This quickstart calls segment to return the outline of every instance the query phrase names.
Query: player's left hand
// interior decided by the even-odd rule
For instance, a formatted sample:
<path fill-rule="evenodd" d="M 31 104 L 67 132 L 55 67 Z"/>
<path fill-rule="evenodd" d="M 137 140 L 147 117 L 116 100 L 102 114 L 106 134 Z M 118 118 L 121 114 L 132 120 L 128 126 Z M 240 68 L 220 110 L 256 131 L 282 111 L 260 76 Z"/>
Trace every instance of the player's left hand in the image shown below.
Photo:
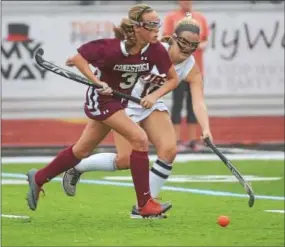
<path fill-rule="evenodd" d="M 155 96 L 156 95 L 150 94 L 146 96 L 141 99 L 141 104 L 140 102 L 141 106 L 142 106 L 147 109 L 149 109 L 156 103 L 157 99 Z"/>
<path fill-rule="evenodd" d="M 203 140 L 208 137 L 209 137 L 212 142 L 213 140 L 213 138 L 210 130 L 203 130 L 202 133 L 201 139 Z"/>

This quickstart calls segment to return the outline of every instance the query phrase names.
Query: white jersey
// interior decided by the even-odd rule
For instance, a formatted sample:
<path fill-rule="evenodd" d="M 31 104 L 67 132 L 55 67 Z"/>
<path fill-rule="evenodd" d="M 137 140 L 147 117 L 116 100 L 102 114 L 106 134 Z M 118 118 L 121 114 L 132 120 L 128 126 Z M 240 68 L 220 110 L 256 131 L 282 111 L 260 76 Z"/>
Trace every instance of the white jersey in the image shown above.
<path fill-rule="evenodd" d="M 151 109 L 146 109 L 139 105 L 139 104 L 129 101 L 126 110 L 127 114 L 136 122 L 138 122 L 142 120 L 151 114 L 151 112 L 157 109 L 163 111 L 168 110 L 165 104 L 164 103 L 162 98 L 160 98 Z M 181 63 L 174 66 L 178 76 L 179 83 L 184 80 L 185 80 L 187 76 L 192 69 L 195 63 L 195 59 L 192 55 L 191 56 Z M 131 95 L 138 98 L 141 98 L 145 88 L 146 84 L 142 79 L 139 79 L 132 91 Z M 159 75 L 159 73 L 156 67 L 154 66 L 151 72 L 151 73 Z M 168 50 L 169 48 L 169 44 L 167 43 L 162 43 L 164 47 Z M 150 87 L 154 86 L 155 85 L 151 85 Z M 133 116 L 137 116 L 138 117 L 133 117 Z"/>

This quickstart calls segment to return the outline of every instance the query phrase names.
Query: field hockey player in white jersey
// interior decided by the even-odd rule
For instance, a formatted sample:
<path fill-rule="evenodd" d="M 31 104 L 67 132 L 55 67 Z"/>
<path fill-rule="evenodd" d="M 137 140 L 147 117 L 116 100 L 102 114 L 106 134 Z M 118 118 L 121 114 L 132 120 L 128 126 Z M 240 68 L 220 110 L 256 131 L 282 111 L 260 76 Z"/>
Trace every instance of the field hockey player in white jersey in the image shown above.
<path fill-rule="evenodd" d="M 154 163 L 150 171 L 150 192 L 152 197 L 157 198 L 164 184 L 171 173 L 173 162 L 176 156 L 176 138 L 175 133 L 167 107 L 161 98 L 160 99 L 149 109 L 144 108 L 137 104 L 129 102 L 126 111 L 130 118 L 144 129 L 148 136 L 149 140 L 154 146 L 157 152 L 158 158 Z M 192 55 L 199 44 L 199 35 L 200 31 L 198 22 L 192 19 L 191 15 L 188 15 L 177 24 L 174 35 L 170 37 L 164 37 L 162 41 L 170 56 L 171 60 L 174 65 L 180 81 L 188 81 L 191 87 L 194 111 L 202 130 L 202 138 L 208 137 L 212 138 L 210 130 L 208 115 L 204 97 L 202 76 L 193 56 Z M 63 179 L 63 188 L 68 196 L 74 196 L 76 191 L 76 186 L 82 173 L 92 171 L 107 171 L 124 170 L 130 168 L 130 158 L 131 146 L 127 140 L 114 131 L 114 137 L 117 150 L 117 153 L 103 153 L 95 154 L 83 160 L 76 166 L 65 173 Z M 155 67 L 149 76 L 146 76 L 137 83 L 132 92 L 133 96 L 142 97 L 159 87 L 164 81 L 164 75 L 160 75 Z M 135 205 L 132 207 L 131 218 L 142 218 L 139 213 Z M 162 215 L 161 217 L 165 218 L 167 215 Z"/>

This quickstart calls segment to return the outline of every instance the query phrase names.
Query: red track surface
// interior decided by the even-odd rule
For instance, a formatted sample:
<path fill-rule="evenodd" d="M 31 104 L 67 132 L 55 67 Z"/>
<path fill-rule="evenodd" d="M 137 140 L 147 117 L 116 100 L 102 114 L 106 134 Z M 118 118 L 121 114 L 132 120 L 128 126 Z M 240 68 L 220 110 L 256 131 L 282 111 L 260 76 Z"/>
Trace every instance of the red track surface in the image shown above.
<path fill-rule="evenodd" d="M 85 122 L 74 122 L 62 120 L 44 119 L 33 119 L 29 120 L 2 120 L 2 146 L 41 146 L 68 145 L 74 143 L 80 135 L 85 125 Z M 214 117 L 211 120 L 212 131 L 216 143 L 248 143 L 275 142 L 284 142 L 284 117 L 232 117 L 228 118 Z M 108 135 L 102 144 L 113 144 L 112 135 Z M 187 137 L 187 131 L 183 122 L 182 136 Z M 200 136 L 198 132 L 196 136 Z"/>

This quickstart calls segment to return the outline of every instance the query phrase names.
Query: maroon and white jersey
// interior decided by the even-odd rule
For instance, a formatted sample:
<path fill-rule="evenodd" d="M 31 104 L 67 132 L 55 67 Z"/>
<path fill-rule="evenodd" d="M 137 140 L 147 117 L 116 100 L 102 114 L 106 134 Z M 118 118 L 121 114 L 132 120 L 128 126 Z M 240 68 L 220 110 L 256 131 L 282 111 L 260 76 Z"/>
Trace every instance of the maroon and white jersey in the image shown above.
<path fill-rule="evenodd" d="M 111 87 L 122 92 L 130 94 L 133 88 L 140 76 L 147 74 L 151 71 L 155 65 L 161 74 L 167 73 L 171 66 L 171 62 L 168 53 L 160 42 L 153 44 L 149 44 L 143 48 L 141 52 L 135 55 L 128 54 L 125 46 L 125 42 L 118 39 L 100 39 L 85 44 L 78 48 L 78 52 L 92 65 L 97 69 L 96 73 L 100 80 L 106 82 Z"/>
<path fill-rule="evenodd" d="M 107 83 L 112 88 L 125 93 L 131 94 L 133 88 L 142 75 L 148 75 L 155 65 L 160 74 L 167 74 L 172 65 L 167 51 L 160 42 L 146 45 L 139 54 L 133 55 L 128 54 L 126 49 L 125 42 L 118 39 L 100 39 L 85 44 L 78 48 L 78 53 L 92 65 L 96 68 L 94 72 L 98 79 Z M 85 113 L 91 118 L 95 118 L 99 120 L 103 120 L 114 113 L 115 111 L 120 109 L 120 100 L 115 99 L 111 96 L 107 96 L 98 94 L 94 87 L 89 87 L 86 94 Z"/>
<path fill-rule="evenodd" d="M 129 101 L 127 106 L 125 110 L 127 114 L 134 122 L 138 123 L 142 121 L 152 114 L 152 112 L 157 111 L 168 111 L 168 108 L 164 102 L 163 98 L 159 98 L 156 102 L 149 110 L 133 102 Z M 164 83 L 164 79 L 162 75 L 158 71 L 155 66 L 151 72 L 150 79 L 146 79 L 140 78 L 138 84 L 137 82 L 135 86 L 132 91 L 132 96 L 137 97 L 143 97 L 148 94 L 156 90 Z M 186 79 L 187 76 L 194 66 L 195 60 L 192 55 L 182 62 L 178 64 L 174 65 L 174 67 L 177 73 L 179 81 L 180 82 Z M 166 50 L 168 51 L 170 47 L 168 43 L 162 43 Z M 158 74 L 157 80 L 153 83 L 153 79 Z"/>
<path fill-rule="evenodd" d="M 160 81 L 158 76 L 156 83 L 154 83 L 149 80 L 145 80 L 141 77 L 138 82 L 133 89 L 131 95 L 135 97 L 143 97 L 151 93 L 159 88 L 164 82 L 163 77 Z M 174 66 L 176 72 L 178 76 L 179 83 L 186 79 L 187 76 L 194 66 L 195 62 L 193 55 L 192 55 L 180 63 L 175 65 Z M 152 71 L 151 72 L 152 78 L 156 75 L 162 76 L 156 66 L 154 66 Z M 141 108 L 143 107 L 133 102 L 129 101 L 128 104 L 128 108 Z M 168 43 L 161 43 L 167 51 L 169 50 L 170 46 Z M 163 98 L 161 98 L 157 100 L 157 104 L 159 102 L 163 102 Z"/>

